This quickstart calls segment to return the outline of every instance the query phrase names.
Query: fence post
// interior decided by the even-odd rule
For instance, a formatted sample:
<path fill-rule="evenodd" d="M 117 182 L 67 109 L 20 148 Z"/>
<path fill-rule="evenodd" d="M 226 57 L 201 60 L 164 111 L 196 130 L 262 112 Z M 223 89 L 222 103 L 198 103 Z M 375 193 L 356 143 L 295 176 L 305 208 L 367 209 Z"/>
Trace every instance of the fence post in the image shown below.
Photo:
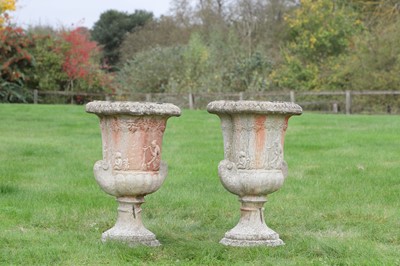
<path fill-rule="evenodd" d="M 244 94 L 245 93 L 241 92 L 239 94 L 239 99 L 240 101 L 244 100 Z"/>
<path fill-rule="evenodd" d="M 346 96 L 346 113 L 347 115 L 351 114 L 351 91 L 348 90 L 347 89 L 345 94 Z"/>
<path fill-rule="evenodd" d="M 106 94 L 105 96 L 105 100 L 108 101 L 110 101 L 111 100 L 110 95 Z"/>
<path fill-rule="evenodd" d="M 295 93 L 292 89 L 290 92 L 290 100 L 293 104 L 295 101 Z"/>
<path fill-rule="evenodd" d="M 194 100 L 192 92 L 191 94 L 190 92 L 188 96 L 189 102 L 189 109 L 192 109 L 190 110 L 194 109 Z"/>
<path fill-rule="evenodd" d="M 152 94 L 148 93 L 146 95 L 146 102 L 151 102 L 151 95 Z"/>
<path fill-rule="evenodd" d="M 338 105 L 335 101 L 335 103 L 333 103 L 332 108 L 333 113 L 337 114 L 338 112 Z"/>
<path fill-rule="evenodd" d="M 35 89 L 33 91 L 33 102 L 34 104 L 38 104 L 38 91 L 39 90 Z"/>

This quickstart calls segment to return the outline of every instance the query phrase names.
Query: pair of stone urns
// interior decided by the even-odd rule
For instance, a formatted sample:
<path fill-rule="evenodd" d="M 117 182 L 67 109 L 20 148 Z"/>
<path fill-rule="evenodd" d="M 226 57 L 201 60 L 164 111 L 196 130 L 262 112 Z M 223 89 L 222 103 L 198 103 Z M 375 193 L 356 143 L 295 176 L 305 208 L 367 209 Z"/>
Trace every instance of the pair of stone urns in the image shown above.
<path fill-rule="evenodd" d="M 220 243 L 231 246 L 278 246 L 284 244 L 279 235 L 265 224 L 263 207 L 268 195 L 280 189 L 287 174 L 287 166 L 283 159 L 284 136 L 288 126 L 288 119 L 293 115 L 301 115 L 302 109 L 299 105 L 288 102 L 245 101 L 215 101 L 208 104 L 207 111 L 218 115 L 221 120 L 224 144 L 224 160 L 219 163 L 218 172 L 223 186 L 230 192 L 239 196 L 240 204 L 240 219 L 237 225 L 225 234 Z M 149 246 L 160 246 L 154 234 L 144 227 L 141 217 L 141 205 L 144 201 L 144 196 L 158 190 L 167 176 L 167 164 L 161 160 L 162 141 L 168 117 L 180 116 L 181 112 L 176 105 L 164 103 L 123 102 L 94 101 L 86 104 L 86 111 L 99 116 L 102 135 L 103 159 L 94 164 L 94 175 L 101 188 L 107 193 L 116 197 L 118 202 L 118 216 L 115 226 L 102 234 L 102 241 L 114 240 L 124 242 L 131 246 L 142 244 Z"/>

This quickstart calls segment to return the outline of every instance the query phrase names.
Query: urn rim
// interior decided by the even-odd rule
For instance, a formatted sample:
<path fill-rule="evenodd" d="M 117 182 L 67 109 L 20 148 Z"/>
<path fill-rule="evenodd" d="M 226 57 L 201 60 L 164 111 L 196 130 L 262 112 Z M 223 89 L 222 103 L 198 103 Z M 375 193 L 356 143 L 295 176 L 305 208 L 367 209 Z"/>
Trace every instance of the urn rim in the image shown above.
<path fill-rule="evenodd" d="M 258 114 L 279 114 L 298 115 L 302 114 L 302 108 L 297 104 L 290 102 L 283 102 L 275 101 L 277 102 L 263 101 L 226 101 L 222 100 L 220 101 L 216 101 L 210 102 L 207 106 L 207 110 L 209 113 L 220 114 L 235 114 L 239 113 Z"/>
<path fill-rule="evenodd" d="M 173 116 L 181 116 L 181 111 L 179 107 L 173 104 L 169 103 L 142 102 L 120 101 L 114 101 L 116 102 L 108 101 L 93 101 L 86 104 L 86 112 L 95 114 L 100 115 L 114 115 L 118 114 L 125 115 L 150 115 Z"/>

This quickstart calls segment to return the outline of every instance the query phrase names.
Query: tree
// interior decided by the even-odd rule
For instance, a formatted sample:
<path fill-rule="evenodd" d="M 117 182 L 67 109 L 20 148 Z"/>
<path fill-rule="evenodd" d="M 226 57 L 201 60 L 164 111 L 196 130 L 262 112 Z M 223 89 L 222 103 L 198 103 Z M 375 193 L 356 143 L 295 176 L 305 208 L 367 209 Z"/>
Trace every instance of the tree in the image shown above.
<path fill-rule="evenodd" d="M 0 0 L 0 102 L 26 102 L 29 97 L 29 93 L 24 86 L 26 69 L 32 67 L 33 63 L 32 57 L 27 50 L 28 47 L 32 46 L 32 40 L 27 36 L 25 34 L 22 28 L 14 27 L 9 24 L 9 18 L 8 11 L 12 11 L 15 10 L 15 0 Z"/>
<path fill-rule="evenodd" d="M 256 33 L 256 37 L 254 41 L 256 50 L 262 53 L 266 56 L 270 58 L 276 63 L 281 60 L 280 52 L 282 47 L 284 46 L 284 42 L 287 40 L 288 28 L 284 18 L 296 5 L 296 1 L 282 0 L 269 0 L 263 7 L 265 8 L 259 11 L 261 18 L 258 23 L 260 24 Z"/>
<path fill-rule="evenodd" d="M 101 70 L 98 62 L 100 49 L 97 45 L 97 43 L 89 40 L 89 31 L 85 28 L 80 27 L 70 31 L 62 32 L 61 36 L 68 46 L 67 50 L 65 52 L 65 59 L 63 63 L 63 69 L 68 77 L 68 82 L 65 90 L 70 90 L 79 89 L 80 91 L 85 90 L 100 90 L 107 89 L 103 86 L 110 86 L 109 82 L 111 81 L 110 76 L 106 76 Z M 76 85 L 80 85 L 77 89 Z"/>
<path fill-rule="evenodd" d="M 226 0 L 198 0 L 196 8 L 195 13 L 199 20 L 199 24 L 201 25 L 201 31 L 203 36 L 207 38 L 211 35 L 214 30 L 222 29 L 227 30 L 227 23 L 226 16 L 228 13 L 227 7 L 228 7 Z"/>
<path fill-rule="evenodd" d="M 137 53 L 134 58 L 131 59 L 126 62 L 118 73 L 116 78 L 123 92 L 149 92 L 153 93 L 172 92 L 170 91 L 179 92 L 183 89 L 180 86 L 184 70 L 182 62 L 184 47 L 174 46 L 176 47 L 155 47 L 155 48 Z"/>
<path fill-rule="evenodd" d="M 112 81 L 113 75 L 103 70 L 103 67 L 99 63 L 100 54 L 101 50 L 97 43 L 89 40 L 89 33 L 88 29 L 82 27 L 70 30 L 56 30 L 47 26 L 37 26 L 28 29 L 27 34 L 32 40 L 33 44 L 28 50 L 35 63 L 33 67 L 29 68 L 26 72 L 26 84 L 30 89 L 47 90 L 69 90 L 99 92 L 113 89 Z"/>
<path fill-rule="evenodd" d="M 201 90 L 200 79 L 205 73 L 208 59 L 209 59 L 209 54 L 208 47 L 204 43 L 199 34 L 194 33 L 191 37 L 189 42 L 183 54 L 183 63 L 185 70 L 183 82 L 182 86 L 185 86 L 190 93 L 199 91 Z"/>
<path fill-rule="evenodd" d="M 146 50 L 150 50 L 156 47 L 172 47 L 187 44 L 190 38 L 191 28 L 181 27 L 174 18 L 169 16 L 163 16 L 160 18 L 149 22 L 144 26 L 132 32 L 127 34 L 121 46 L 121 61 L 124 62 L 127 60 L 134 58 L 135 54 Z"/>
<path fill-rule="evenodd" d="M 350 3 L 361 16 L 366 24 L 373 27 L 376 23 L 380 23 L 384 21 L 389 21 L 395 19 L 400 12 L 400 6 L 398 0 L 351 0 Z M 342 0 L 340 1 L 346 1 Z"/>
<path fill-rule="evenodd" d="M 90 60 L 93 53 L 98 52 L 98 48 L 96 43 L 88 40 L 88 35 L 83 28 L 77 28 L 71 31 L 63 32 L 62 35 L 63 39 L 68 43 L 69 47 L 66 52 L 65 56 L 65 60 L 63 64 L 63 68 L 65 72 L 69 78 L 70 84 L 67 86 L 72 90 L 73 88 L 73 82 L 79 78 L 83 78 L 87 76 L 90 70 L 91 64 Z"/>
<path fill-rule="evenodd" d="M 28 29 L 28 35 L 32 38 L 34 45 L 28 49 L 35 61 L 35 66 L 29 70 L 27 74 L 28 78 L 27 81 L 27 86 L 32 89 L 47 90 L 63 90 L 68 83 L 68 76 L 63 67 L 66 57 L 67 52 L 70 46 L 60 35 L 60 34 L 51 27 L 37 26 Z"/>
<path fill-rule="evenodd" d="M 10 11 L 14 11 L 16 6 L 15 4 L 15 0 L 0 0 L 0 28 L 2 28 L 4 24 L 8 21 L 9 17 L 7 12 Z"/>
<path fill-rule="evenodd" d="M 178 25 L 182 27 L 189 28 L 194 24 L 194 10 L 192 0 L 171 0 L 170 3 L 171 9 L 170 7 L 170 12 L 175 19 Z"/>
<path fill-rule="evenodd" d="M 34 63 L 34 61 L 27 49 L 33 45 L 32 40 L 25 33 L 22 28 L 16 28 L 11 26 L 0 28 L 0 101 L 20 102 L 21 101 L 25 102 L 27 99 L 27 93 L 24 86 L 24 83 L 26 79 L 26 70 L 32 67 Z"/>
<path fill-rule="evenodd" d="M 253 45 L 256 30 L 259 25 L 260 20 L 263 20 L 257 14 L 260 9 L 264 10 L 264 7 L 260 7 L 258 1 L 252 0 L 239 0 L 233 8 L 232 19 L 241 39 L 242 39 L 245 47 L 246 47 L 246 51 L 249 56 L 252 54 L 253 50 L 254 44 Z"/>
<path fill-rule="evenodd" d="M 397 90 L 400 86 L 400 77 L 398 74 L 400 71 L 400 18 L 389 23 L 385 19 L 385 23 L 380 23 L 368 32 L 356 37 L 350 54 L 342 58 L 342 67 L 337 70 L 332 77 L 342 82 L 347 89 L 362 90 Z"/>
<path fill-rule="evenodd" d="M 115 68 L 120 61 L 120 47 L 127 33 L 133 32 L 136 28 L 144 26 L 148 22 L 153 19 L 153 13 L 142 10 L 137 10 L 132 14 L 115 10 L 108 10 L 100 15 L 99 20 L 94 25 L 91 31 L 91 35 L 93 39 L 103 46 L 103 62 Z"/>
<path fill-rule="evenodd" d="M 189 43 L 184 46 L 160 47 L 156 47 L 150 50 L 137 53 L 134 58 L 130 60 L 126 63 L 118 74 L 118 79 L 125 91 L 152 92 L 197 92 L 202 90 L 202 78 L 208 78 L 205 72 L 214 74 L 212 69 L 207 69 L 208 55 L 208 48 L 203 42 L 199 34 L 194 33 L 191 37 Z"/>
<path fill-rule="evenodd" d="M 358 18 L 356 13 L 346 5 L 327 0 L 314 1 L 312 0 L 302 0 L 300 7 L 296 8 L 286 19 L 289 29 L 289 33 L 287 43 L 282 51 L 283 62 L 276 70 L 272 72 L 271 77 L 277 86 L 292 89 L 301 89 L 305 90 L 320 89 L 324 86 L 327 86 L 326 79 L 331 68 L 336 65 L 336 59 L 348 52 L 352 44 L 352 37 L 359 33 L 363 28 L 362 22 Z"/>

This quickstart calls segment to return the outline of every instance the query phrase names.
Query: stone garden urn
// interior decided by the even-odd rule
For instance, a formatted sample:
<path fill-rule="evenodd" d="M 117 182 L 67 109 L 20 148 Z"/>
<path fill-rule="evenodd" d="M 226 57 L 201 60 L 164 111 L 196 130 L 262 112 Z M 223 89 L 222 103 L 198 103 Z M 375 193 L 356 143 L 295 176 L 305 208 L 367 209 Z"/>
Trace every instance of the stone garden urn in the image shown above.
<path fill-rule="evenodd" d="M 94 164 L 94 175 L 101 188 L 107 193 L 116 197 L 118 204 L 118 216 L 115 226 L 102 234 L 102 241 L 115 240 L 128 243 L 129 245 L 142 244 L 149 246 L 156 246 L 160 245 L 154 234 L 144 227 L 141 216 L 142 211 L 141 207 L 145 196 L 158 190 L 167 176 L 167 164 L 161 160 L 162 142 L 167 120 L 170 116 L 180 116 L 181 112 L 179 108 L 172 104 L 145 103 L 139 102 L 119 102 L 96 101 L 86 104 L 86 111 L 95 114 L 99 117 L 102 137 L 103 159 Z"/>
<path fill-rule="evenodd" d="M 297 104 L 285 102 L 230 101 L 215 101 L 208 104 L 207 108 L 208 112 L 218 115 L 221 121 L 224 145 L 224 160 L 219 163 L 218 170 L 221 182 L 228 191 L 238 196 L 241 204 L 240 211 L 241 215 L 238 223 L 234 228 L 227 232 L 220 243 L 231 246 L 278 246 L 284 244 L 277 233 L 268 227 L 265 222 L 263 205 L 267 200 L 267 196 L 281 188 L 283 184 L 287 170 L 283 155 L 284 139 L 288 124 L 288 119 L 293 115 L 298 115 L 302 114 L 302 108 Z"/>

